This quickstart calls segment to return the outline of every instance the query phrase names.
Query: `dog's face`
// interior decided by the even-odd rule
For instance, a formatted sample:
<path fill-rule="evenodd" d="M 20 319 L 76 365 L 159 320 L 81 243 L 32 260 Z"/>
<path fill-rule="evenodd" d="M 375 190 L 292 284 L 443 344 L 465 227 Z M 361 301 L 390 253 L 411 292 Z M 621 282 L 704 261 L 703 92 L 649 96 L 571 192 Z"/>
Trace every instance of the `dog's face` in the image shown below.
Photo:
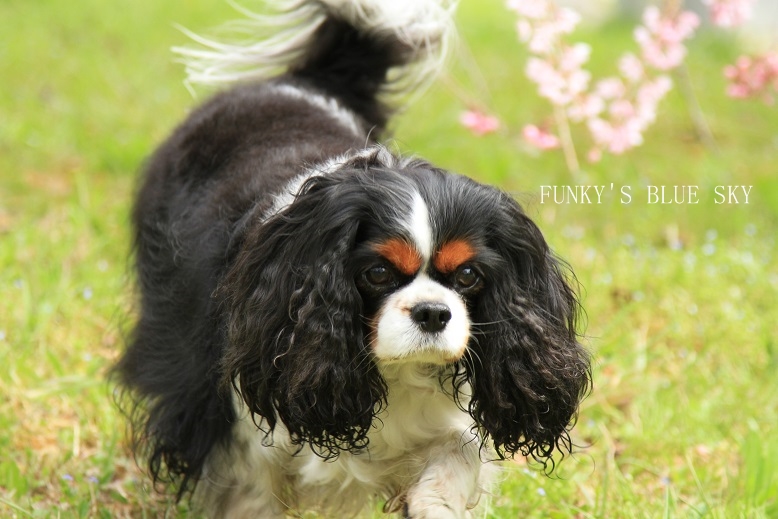
<path fill-rule="evenodd" d="M 229 347 L 224 368 L 227 378 L 236 384 L 249 409 L 272 427 L 280 419 L 294 441 L 310 443 L 325 456 L 365 447 L 373 418 L 385 403 L 387 388 L 379 367 L 399 362 L 449 367 L 455 378 L 469 382 L 468 395 L 461 401 L 480 430 L 490 437 L 500 456 L 521 452 L 545 460 L 559 447 L 569 447 L 568 427 L 589 384 L 588 356 L 578 343 L 574 324 L 579 305 L 559 262 L 553 257 L 539 231 L 514 200 L 502 192 L 419 162 L 391 163 L 381 152 L 362 156 L 310 178 L 294 199 L 275 213 L 250 224 L 244 241 L 221 290 L 230 309 Z"/>
<path fill-rule="evenodd" d="M 356 286 L 363 300 L 364 313 L 369 324 L 366 336 L 370 350 L 379 364 L 414 362 L 444 365 L 457 362 L 464 356 L 471 338 L 471 320 L 469 308 L 476 303 L 478 296 L 485 284 L 474 239 L 464 236 L 446 239 L 446 243 L 437 243 L 436 237 L 443 233 L 433 228 L 427 204 L 417 194 L 405 222 L 398 222 L 397 229 L 406 232 L 385 234 L 377 232 L 357 245 L 354 256 Z M 368 224 L 367 236 L 372 233 Z"/>

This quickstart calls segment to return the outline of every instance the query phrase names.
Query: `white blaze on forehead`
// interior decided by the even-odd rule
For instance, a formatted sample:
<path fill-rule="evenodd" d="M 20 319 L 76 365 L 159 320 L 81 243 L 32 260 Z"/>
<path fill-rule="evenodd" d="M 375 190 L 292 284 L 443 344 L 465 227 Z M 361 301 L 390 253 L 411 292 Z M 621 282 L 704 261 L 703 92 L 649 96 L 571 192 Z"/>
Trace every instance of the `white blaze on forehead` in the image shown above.
<path fill-rule="evenodd" d="M 402 224 L 409 233 L 418 251 L 421 255 L 423 259 L 423 263 L 427 264 L 432 256 L 433 250 L 433 237 L 428 208 L 425 202 L 419 193 L 415 192 L 413 196 L 411 211 L 408 219 Z"/>

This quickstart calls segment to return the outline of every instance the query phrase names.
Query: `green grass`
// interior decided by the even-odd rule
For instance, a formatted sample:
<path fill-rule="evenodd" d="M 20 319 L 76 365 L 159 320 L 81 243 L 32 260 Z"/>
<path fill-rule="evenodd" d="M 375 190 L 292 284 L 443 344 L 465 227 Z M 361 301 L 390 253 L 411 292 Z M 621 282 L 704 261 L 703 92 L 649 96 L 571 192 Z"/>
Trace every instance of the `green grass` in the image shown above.
<path fill-rule="evenodd" d="M 549 110 L 522 74 L 525 55 L 514 37 L 512 16 L 497 3 L 484 10 L 476 0 L 462 1 L 459 28 L 486 82 L 479 81 L 472 65 L 454 64 L 450 80 L 501 115 L 507 126 L 500 134 L 475 139 L 455 122 L 463 105 L 449 86 L 437 85 L 396 121 L 396 145 L 481 180 L 500 184 L 523 202 L 557 252 L 572 264 L 583 288 L 587 343 L 595 358 L 594 391 L 584 404 L 573 436 L 581 448 L 549 479 L 522 462 L 507 464 L 502 492 L 492 503 L 491 516 L 499 518 L 678 517 L 778 517 L 778 266 L 775 231 L 778 220 L 778 110 L 758 103 L 726 99 L 721 68 L 737 55 L 737 45 L 720 34 L 701 34 L 691 45 L 687 72 L 717 142 L 716 152 L 699 143 L 688 110 L 688 100 L 673 89 L 641 149 L 586 166 L 582 178 L 572 179 L 560 154 L 533 155 L 518 140 L 522 124 L 546 118 Z M 128 263 L 128 214 L 138 169 L 145 157 L 195 103 L 182 84 L 183 70 L 172 61 L 169 46 L 186 42 L 173 23 L 204 31 L 234 14 L 221 2 L 134 2 L 125 6 L 96 0 L 7 0 L 0 4 L 0 78 L 0 365 L 0 515 L 22 517 L 152 517 L 186 515 L 186 502 L 178 506 L 151 490 L 126 449 L 123 418 L 115 410 L 104 373 L 120 352 L 132 304 Z M 540 185 L 577 184 L 632 186 L 634 198 L 628 206 L 612 195 L 601 205 L 540 204 Z M 615 23 L 581 36 L 593 44 L 594 73 L 612 74 L 614 58 L 631 43 L 629 24 Z M 641 194 L 646 185 L 699 185 L 701 202 L 696 205 L 649 205 Z M 753 186 L 749 205 L 714 205 L 713 187 L 728 184 Z M 585 136 L 575 133 L 583 156 Z"/>

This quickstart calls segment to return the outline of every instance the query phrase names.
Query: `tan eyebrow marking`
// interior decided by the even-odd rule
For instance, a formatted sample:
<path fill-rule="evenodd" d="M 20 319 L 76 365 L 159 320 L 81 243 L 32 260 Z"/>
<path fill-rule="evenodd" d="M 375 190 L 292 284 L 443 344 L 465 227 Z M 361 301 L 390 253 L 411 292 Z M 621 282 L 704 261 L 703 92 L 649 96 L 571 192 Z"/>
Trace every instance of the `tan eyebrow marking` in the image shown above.
<path fill-rule="evenodd" d="M 400 272 L 406 275 L 413 275 L 417 273 L 421 267 L 422 263 L 422 258 L 419 252 L 412 246 L 405 241 L 397 238 L 392 238 L 375 246 L 374 250 L 395 266 Z"/>
<path fill-rule="evenodd" d="M 440 272 L 446 274 L 451 273 L 464 263 L 470 260 L 475 256 L 476 252 L 472 245 L 468 241 L 461 239 L 450 241 L 442 245 L 440 249 L 435 254 L 433 261 L 435 268 Z"/>

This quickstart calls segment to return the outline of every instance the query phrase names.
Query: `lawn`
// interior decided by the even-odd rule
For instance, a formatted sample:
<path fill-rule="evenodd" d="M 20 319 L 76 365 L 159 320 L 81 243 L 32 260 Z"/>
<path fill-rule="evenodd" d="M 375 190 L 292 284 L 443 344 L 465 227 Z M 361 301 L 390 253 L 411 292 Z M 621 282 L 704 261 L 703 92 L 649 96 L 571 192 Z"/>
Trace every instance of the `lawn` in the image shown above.
<path fill-rule="evenodd" d="M 586 343 L 594 358 L 594 389 L 582 408 L 573 438 L 579 447 L 550 478 L 522 460 L 507 464 L 501 494 L 493 499 L 487 514 L 494 518 L 683 517 L 778 517 L 778 170 L 778 109 L 758 102 L 727 99 L 721 68 L 738 56 L 737 42 L 722 32 L 703 31 L 692 41 L 687 66 L 688 81 L 716 142 L 703 145 L 690 114 L 691 98 L 676 87 L 664 102 L 642 148 L 589 165 L 574 179 L 560 153 L 537 154 L 519 140 L 523 124 L 543 119 L 551 111 L 522 73 L 526 57 L 515 37 L 512 15 L 498 2 L 463 1 L 458 15 L 462 41 L 470 50 L 459 54 L 448 75 L 395 120 L 394 145 L 514 193 L 542 228 L 554 249 L 572 265 L 582 286 Z M 0 10 L 0 294 L 0 517 L 142 517 L 187 516 L 187 505 L 154 493 L 127 450 L 124 421 L 115 408 L 105 374 L 122 349 L 122 335 L 132 321 L 132 278 L 128 257 L 128 214 L 139 168 L 147 155 L 196 102 L 183 85 L 183 68 L 174 62 L 168 47 L 187 42 L 174 23 L 202 32 L 236 15 L 225 2 L 143 1 L 122 4 L 93 0 L 4 0 Z M 620 21 L 578 34 L 593 45 L 592 71 L 610 75 L 616 57 L 631 44 L 631 21 Z M 500 133 L 477 138 L 458 124 L 463 92 L 488 105 L 505 123 Z M 599 204 L 541 202 L 541 186 L 614 185 Z M 699 204 L 650 204 L 648 186 L 698 186 Z M 750 186 L 748 203 L 716 204 L 716 186 Z M 618 190 L 630 186 L 632 203 L 622 205 Z"/>

